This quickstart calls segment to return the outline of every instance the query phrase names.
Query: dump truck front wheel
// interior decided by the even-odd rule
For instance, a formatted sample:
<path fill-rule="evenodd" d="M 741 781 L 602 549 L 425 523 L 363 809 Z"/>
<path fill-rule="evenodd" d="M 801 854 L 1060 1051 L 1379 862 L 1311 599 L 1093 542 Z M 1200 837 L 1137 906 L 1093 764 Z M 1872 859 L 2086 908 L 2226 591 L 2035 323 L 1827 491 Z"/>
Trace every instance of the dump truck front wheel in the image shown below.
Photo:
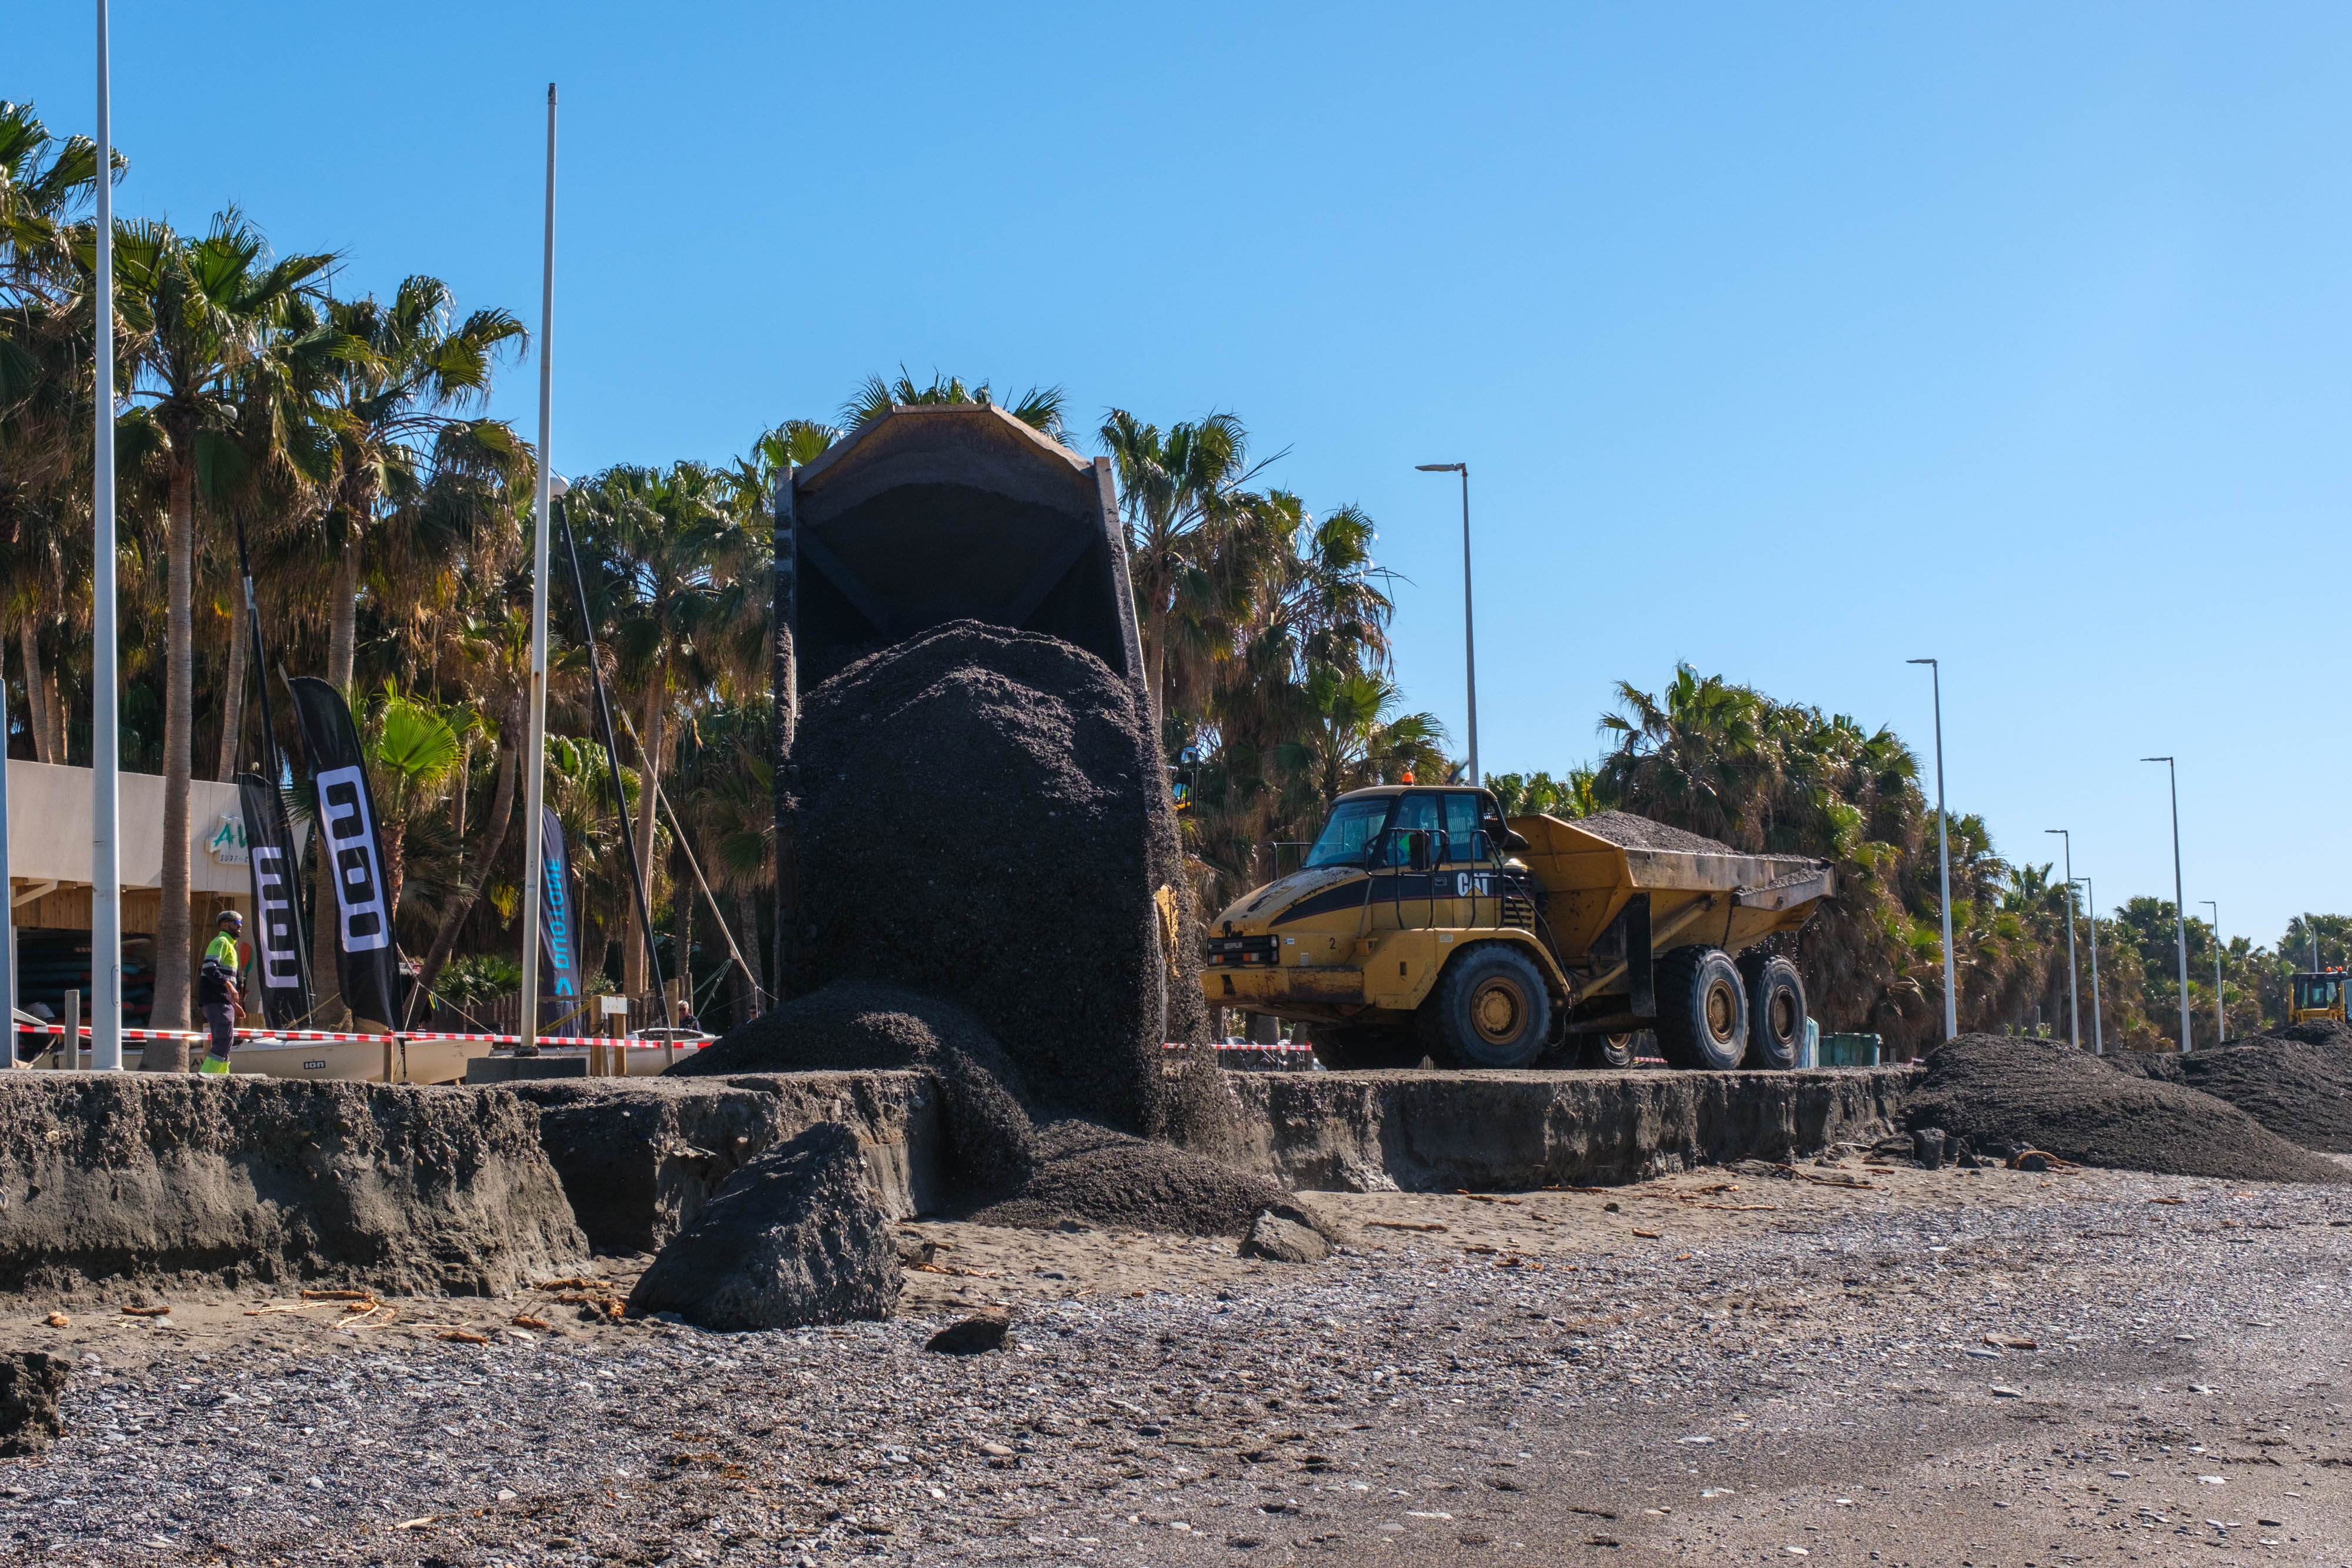
<path fill-rule="evenodd" d="M 1518 1068 L 1532 1065 L 1547 1048 L 1553 1009 L 1544 978 L 1533 961 L 1512 946 L 1498 944 L 1470 948 L 1449 965 L 1431 997 L 1424 1002 L 1418 1020 L 1432 1056 L 1444 1064 L 1463 1068 Z"/>
<path fill-rule="evenodd" d="M 1731 957 L 1717 947 L 1688 946 L 1673 950 L 1658 960 L 1655 969 L 1655 993 L 1660 1013 L 1657 1032 L 1662 1055 L 1676 1068 L 1719 1071 L 1738 1068 L 1749 1043 L 1748 987 Z"/>
<path fill-rule="evenodd" d="M 1805 1033 L 1807 1013 L 1804 986 L 1797 967 L 1787 956 L 1752 953 L 1740 958 L 1738 967 L 1746 984 L 1750 1036 L 1749 1065 L 1760 1068 L 1784 1070 L 1795 1067 Z"/>

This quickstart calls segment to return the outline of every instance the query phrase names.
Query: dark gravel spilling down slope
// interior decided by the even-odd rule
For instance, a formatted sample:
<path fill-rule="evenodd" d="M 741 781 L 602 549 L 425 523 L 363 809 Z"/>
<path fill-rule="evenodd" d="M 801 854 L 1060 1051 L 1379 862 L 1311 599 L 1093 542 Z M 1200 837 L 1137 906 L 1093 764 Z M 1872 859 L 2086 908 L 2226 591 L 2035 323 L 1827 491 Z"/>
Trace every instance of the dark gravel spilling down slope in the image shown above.
<path fill-rule="evenodd" d="M 1906 1118 L 1912 1128 L 1936 1127 L 1968 1139 L 1980 1152 L 2003 1153 L 2011 1143 L 2021 1143 L 2081 1164 L 2157 1173 L 2240 1180 L 2342 1183 L 2343 1168 L 2288 1141 L 2227 1101 L 2184 1086 L 2116 1071 L 2105 1061 L 2063 1045 L 2000 1036 L 1963 1035 L 1933 1051 L 1920 1084 L 1906 1103 Z"/>
<path fill-rule="evenodd" d="M 948 1176 L 974 1198 L 1010 1192 L 1030 1172 L 1033 1136 L 1024 1081 L 994 1039 L 961 1007 L 896 988 L 845 982 L 792 1000 L 748 1022 L 668 1070 L 665 1076 L 733 1076 L 760 1073 L 920 1068 L 940 1080 L 946 1102 Z"/>
<path fill-rule="evenodd" d="M 1298 1213 L 1279 1184 L 1204 1157 L 1081 1121 L 1052 1123 L 1039 1130 L 1037 1167 L 1017 1196 L 970 1216 L 975 1222 L 1045 1229 L 1066 1220 L 1099 1227 L 1180 1233 L 1244 1235 L 1258 1214 L 1271 1209 L 1287 1216 Z"/>

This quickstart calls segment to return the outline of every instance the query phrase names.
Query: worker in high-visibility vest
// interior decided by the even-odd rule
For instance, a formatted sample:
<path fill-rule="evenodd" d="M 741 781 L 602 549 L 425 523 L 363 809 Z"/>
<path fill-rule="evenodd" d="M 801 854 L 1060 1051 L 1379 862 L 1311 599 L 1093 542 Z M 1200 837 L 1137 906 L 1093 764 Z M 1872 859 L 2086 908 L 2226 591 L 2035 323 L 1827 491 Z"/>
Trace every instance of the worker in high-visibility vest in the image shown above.
<path fill-rule="evenodd" d="M 243 949 L 239 941 L 243 925 L 242 914 L 231 908 L 219 915 L 217 934 L 205 951 L 199 976 L 199 996 L 210 1035 L 210 1046 L 196 1068 L 204 1074 L 228 1074 L 236 1019 L 243 1013 L 242 996 Z"/>

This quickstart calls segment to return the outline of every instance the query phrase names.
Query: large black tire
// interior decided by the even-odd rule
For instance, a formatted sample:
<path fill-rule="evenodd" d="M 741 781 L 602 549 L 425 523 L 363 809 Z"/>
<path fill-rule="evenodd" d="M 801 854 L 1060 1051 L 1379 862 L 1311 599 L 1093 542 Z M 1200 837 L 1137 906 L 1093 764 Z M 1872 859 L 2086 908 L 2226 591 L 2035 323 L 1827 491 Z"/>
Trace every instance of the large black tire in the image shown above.
<path fill-rule="evenodd" d="M 1407 1030 L 1387 1030 L 1315 1023 L 1309 1026 L 1309 1045 L 1318 1062 L 1329 1071 L 1358 1071 L 1413 1066 L 1423 1054 Z"/>
<path fill-rule="evenodd" d="M 1638 1031 L 1611 1034 L 1590 1034 L 1579 1036 L 1579 1065 L 1588 1070 L 1619 1070 L 1630 1068 L 1635 1064 Z"/>
<path fill-rule="evenodd" d="M 1496 943 L 1472 947 L 1454 959 L 1420 1010 L 1416 1024 L 1432 1057 L 1444 1066 L 1477 1069 L 1511 1069 L 1533 1066 L 1546 1049 L 1553 1018 L 1550 998 L 1542 976 L 1532 960 L 1511 946 Z"/>
<path fill-rule="evenodd" d="M 1795 1067 L 1806 1032 L 1807 1005 L 1803 983 L 1796 966 L 1785 956 L 1758 953 L 1742 956 L 1738 964 L 1746 986 L 1749 1036 L 1748 1066 L 1760 1069 L 1787 1070 Z"/>
<path fill-rule="evenodd" d="M 1689 946 L 1673 949 L 1658 961 L 1654 973 L 1655 993 L 1660 1013 L 1656 1032 L 1662 1053 L 1670 1065 L 1683 1069 L 1725 1071 L 1738 1068 L 1748 1050 L 1748 997 L 1742 976 L 1730 956 L 1717 947 Z"/>

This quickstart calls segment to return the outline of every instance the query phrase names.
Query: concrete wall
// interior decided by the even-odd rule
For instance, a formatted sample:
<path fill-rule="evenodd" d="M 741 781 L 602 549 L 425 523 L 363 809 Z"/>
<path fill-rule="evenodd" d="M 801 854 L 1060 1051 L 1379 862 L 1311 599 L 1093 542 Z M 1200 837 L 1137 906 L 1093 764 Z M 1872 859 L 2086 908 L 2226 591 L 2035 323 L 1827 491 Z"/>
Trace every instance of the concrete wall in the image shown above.
<path fill-rule="evenodd" d="M 1295 1190 L 1534 1190 L 1549 1185 L 1610 1184 L 1643 1179 L 1662 1171 L 1753 1157 L 1787 1161 L 1840 1141 L 1862 1141 L 1886 1134 L 1911 1073 L 1902 1068 L 1786 1072 L 1590 1071 L 1555 1074 L 1530 1072 L 1224 1073 L 1236 1103 L 1237 1142 L 1223 1157 L 1270 1175 Z"/>
<path fill-rule="evenodd" d="M 41 883 L 87 887 L 91 878 L 92 779 L 90 769 L 7 759 L 9 873 L 13 901 Z M 119 774 L 120 873 L 125 888 L 161 888 L 164 780 L 159 775 Z M 225 817 L 237 817 L 237 796 L 233 785 L 198 779 L 190 786 L 191 892 L 241 894 L 249 890 L 249 873 L 243 860 L 224 861 L 206 849 Z M 235 835 L 241 853 L 242 831 Z"/>

